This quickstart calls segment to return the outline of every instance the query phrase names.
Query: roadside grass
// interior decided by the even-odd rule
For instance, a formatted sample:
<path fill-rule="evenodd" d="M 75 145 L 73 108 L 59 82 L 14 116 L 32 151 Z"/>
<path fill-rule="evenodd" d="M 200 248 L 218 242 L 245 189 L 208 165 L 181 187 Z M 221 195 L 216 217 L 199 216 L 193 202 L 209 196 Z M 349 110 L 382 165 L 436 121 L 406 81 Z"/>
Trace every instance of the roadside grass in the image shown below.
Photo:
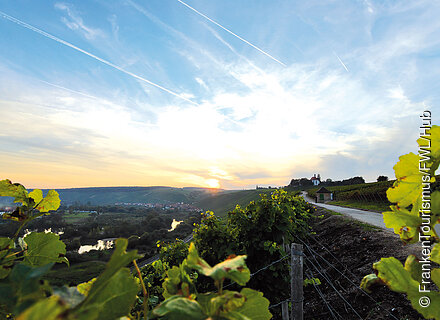
<path fill-rule="evenodd" d="M 350 218 L 350 221 L 352 221 L 359 226 L 365 231 L 378 231 L 382 230 L 382 228 L 362 222 L 355 220 L 351 220 Z"/>
<path fill-rule="evenodd" d="M 328 204 L 352 208 L 361 209 L 379 212 L 389 211 L 390 210 L 389 206 L 390 204 L 382 202 L 365 202 L 349 200 L 342 200 L 338 201 L 332 201 L 328 202 Z"/>

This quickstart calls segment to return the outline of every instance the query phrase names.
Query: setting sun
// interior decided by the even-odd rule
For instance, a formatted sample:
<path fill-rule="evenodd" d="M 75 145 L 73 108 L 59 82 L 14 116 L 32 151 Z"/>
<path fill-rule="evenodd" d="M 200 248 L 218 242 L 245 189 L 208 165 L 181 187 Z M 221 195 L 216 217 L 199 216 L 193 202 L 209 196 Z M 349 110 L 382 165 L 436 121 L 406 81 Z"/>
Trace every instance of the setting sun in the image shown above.
<path fill-rule="evenodd" d="M 216 179 L 207 179 L 206 182 L 206 186 L 210 188 L 220 188 L 220 184 L 218 180 Z"/>

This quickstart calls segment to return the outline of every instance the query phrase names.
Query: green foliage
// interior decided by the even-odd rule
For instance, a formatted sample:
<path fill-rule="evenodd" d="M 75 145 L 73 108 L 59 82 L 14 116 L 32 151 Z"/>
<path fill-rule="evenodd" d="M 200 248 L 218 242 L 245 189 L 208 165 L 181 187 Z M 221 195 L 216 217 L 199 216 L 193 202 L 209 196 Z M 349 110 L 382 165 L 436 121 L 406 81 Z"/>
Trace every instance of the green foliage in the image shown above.
<path fill-rule="evenodd" d="M 200 257 L 193 243 L 189 246 L 189 253 L 187 258 L 177 267 L 175 266 L 168 271 L 164 284 L 167 299 L 154 309 L 152 310 L 151 315 L 154 320 L 156 318 L 178 320 L 198 320 L 211 319 L 213 320 L 240 319 L 244 320 L 249 319 L 266 320 L 272 317 L 268 309 L 269 305 L 269 301 L 263 297 L 263 293 L 247 288 L 243 288 L 240 292 L 234 291 L 223 290 L 223 281 L 227 278 L 236 280 L 244 285 L 249 278 L 249 270 L 244 261 L 246 257 L 242 256 L 235 257 L 222 262 L 212 267 L 204 260 Z M 205 293 L 199 293 L 196 291 L 190 275 L 193 269 L 213 279 L 217 288 L 217 292 Z"/>
<path fill-rule="evenodd" d="M 31 266 L 37 267 L 45 265 L 49 263 L 56 262 L 64 262 L 68 264 L 67 260 L 64 256 L 66 253 L 65 244 L 59 240 L 59 236 L 53 233 L 43 233 L 32 232 L 24 238 L 24 242 L 25 242 L 27 246 L 27 250 L 25 251 L 24 258 L 23 262 Z"/>
<path fill-rule="evenodd" d="M 435 181 L 435 173 L 440 163 L 440 126 L 432 126 L 430 139 L 431 151 L 428 159 L 426 158 L 422 161 L 428 170 L 421 170 L 419 162 L 422 158 L 418 155 L 411 153 L 401 156 L 398 163 L 394 166 L 395 174 L 397 179 L 387 193 L 389 201 L 395 204 L 391 206 L 391 211 L 383 212 L 385 225 L 399 235 L 402 241 L 406 243 L 413 243 L 419 241 L 420 234 L 424 236 L 423 250 L 422 254 L 426 256 L 420 261 L 414 256 L 409 256 L 406 260 L 405 265 L 393 257 L 383 258 L 378 262 L 374 263 L 373 268 L 377 274 L 368 275 L 361 281 L 361 287 L 368 292 L 373 286 L 379 283 L 387 285 L 391 290 L 406 294 L 413 307 L 426 318 L 440 319 L 440 292 L 428 288 L 431 281 L 440 289 L 440 268 L 432 268 L 431 262 L 440 263 L 440 239 L 434 227 L 440 222 L 440 191 L 434 191 L 427 189 L 428 193 L 423 194 L 424 187 Z M 418 142 L 421 147 L 426 145 L 426 139 L 419 139 Z M 430 270 L 422 269 L 422 265 L 428 265 Z M 433 249 L 427 244 L 434 243 Z M 430 300 L 430 304 L 426 304 L 426 300 Z"/>
<path fill-rule="evenodd" d="M 158 241 L 156 245 L 160 248 L 159 253 L 160 260 L 164 263 L 166 263 L 169 265 L 179 265 L 186 257 L 189 247 L 187 243 L 180 239 L 176 239 L 176 240 L 172 242 L 168 242 Z"/>
<path fill-rule="evenodd" d="M 311 285 L 321 285 L 321 282 L 319 278 L 309 278 L 304 280 L 304 285 L 305 287 Z"/>
<path fill-rule="evenodd" d="M 41 280 L 56 262 L 68 262 L 64 256 L 66 252 L 64 243 L 59 240 L 59 236 L 52 233 L 42 233 L 32 232 L 24 238 L 17 239 L 19 232 L 26 223 L 52 210 L 58 209 L 60 202 L 57 192 L 52 190 L 43 198 L 42 190 L 35 190 L 29 193 L 21 184 L 13 184 L 8 180 L 2 180 L 0 184 L 0 196 L 13 196 L 16 203 L 23 204 L 11 214 L 3 217 L 20 223 L 14 238 L 0 237 L 0 317 L 15 317 L 25 320 L 34 319 L 117 319 L 123 316 L 128 315 L 135 301 L 139 288 L 137 281 L 130 275 L 130 270 L 124 267 L 132 261 L 140 257 L 136 251 L 126 252 L 128 239 L 118 239 L 115 243 L 115 249 L 103 273 L 93 281 L 79 286 L 79 290 L 75 287 L 51 288 L 47 282 Z"/>

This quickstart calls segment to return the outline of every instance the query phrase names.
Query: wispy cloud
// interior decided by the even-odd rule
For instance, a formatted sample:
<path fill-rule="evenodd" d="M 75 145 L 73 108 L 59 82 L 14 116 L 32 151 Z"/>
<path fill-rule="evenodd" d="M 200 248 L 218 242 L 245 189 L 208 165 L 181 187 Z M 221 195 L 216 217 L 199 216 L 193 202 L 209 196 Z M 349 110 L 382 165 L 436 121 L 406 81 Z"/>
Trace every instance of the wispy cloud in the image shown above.
<path fill-rule="evenodd" d="M 67 17 L 62 17 L 61 20 L 68 28 L 74 31 L 78 31 L 82 33 L 88 40 L 92 40 L 98 37 L 104 37 L 104 32 L 98 28 L 94 28 L 86 26 L 82 18 L 74 9 L 73 5 L 64 3 L 55 3 L 55 8 L 65 12 L 67 15 Z"/>
<path fill-rule="evenodd" d="M 210 18 L 181 0 L 176 0 L 196 13 L 219 27 L 229 33 L 243 42 L 249 45 L 260 52 L 261 53 L 265 55 L 274 61 L 282 65 L 282 66 L 286 66 L 285 64 L 271 55 L 265 51 L 264 51 L 255 45 L 246 40 L 235 33 L 233 32 L 229 29 Z"/>
<path fill-rule="evenodd" d="M 119 66 L 95 55 L 68 42 L 59 38 L 40 29 L 30 25 L 18 19 L 8 15 L 0 11 L 0 16 L 8 20 L 26 28 L 46 37 L 64 45 L 69 47 L 90 57 L 117 70 L 118 70 L 136 79 L 149 84 L 158 88 L 168 93 L 186 101 L 192 104 L 197 104 L 197 103 L 184 97 L 181 95 L 162 86 L 126 70 Z"/>

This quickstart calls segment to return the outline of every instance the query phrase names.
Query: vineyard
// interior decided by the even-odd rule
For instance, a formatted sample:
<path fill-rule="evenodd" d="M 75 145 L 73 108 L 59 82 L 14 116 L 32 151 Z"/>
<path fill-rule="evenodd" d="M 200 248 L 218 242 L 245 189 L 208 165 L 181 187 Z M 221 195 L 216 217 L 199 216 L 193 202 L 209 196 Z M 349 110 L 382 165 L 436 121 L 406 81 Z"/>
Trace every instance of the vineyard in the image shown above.
<path fill-rule="evenodd" d="M 169 242 L 157 242 L 160 259 L 140 269 L 136 261 L 141 258 L 137 250 L 127 251 L 128 239 L 118 239 L 103 272 L 96 277 L 76 286 L 52 286 L 42 279 L 56 263 L 70 264 L 66 256 L 66 246 L 55 233 L 33 232 L 23 237 L 22 231 L 33 220 L 41 218 L 60 208 L 59 194 L 52 189 L 44 196 L 41 190 L 27 191 L 22 185 L 6 180 L 0 181 L 0 196 L 12 196 L 19 205 L 13 212 L 3 214 L 3 218 L 18 223 L 13 237 L 0 237 L 0 314 L 3 318 L 32 319 L 118 319 L 122 317 L 133 319 L 244 319 L 281 319 L 290 304 L 304 305 L 306 319 L 397 319 L 440 318 L 440 294 L 435 288 L 440 286 L 440 269 L 434 266 L 440 262 L 439 238 L 435 228 L 439 221 L 440 191 L 433 191 L 431 210 L 428 214 L 422 198 L 422 178 L 432 182 L 440 162 L 440 126 L 431 129 L 433 143 L 428 174 L 419 173 L 419 157 L 411 153 L 403 156 L 394 168 L 397 179 L 386 192 L 392 210 L 383 213 L 386 226 L 394 229 L 400 240 L 373 227 L 343 218 L 321 209 L 317 210 L 302 198 L 281 190 L 262 195 L 260 199 L 242 207 L 238 205 L 221 219 L 212 212 L 202 213 L 201 223 L 194 223 L 193 240 L 190 244 L 180 240 Z M 293 301 L 291 288 L 294 254 L 304 259 L 304 298 Z M 366 195 L 390 186 L 388 182 L 381 185 L 355 186 L 356 190 Z M 286 249 L 291 242 L 302 245 L 303 251 L 294 253 Z M 354 193 L 353 185 L 338 188 L 340 195 Z M 422 258 L 433 266 L 430 274 L 417 260 Z M 421 230 L 426 237 L 421 250 L 417 235 Z M 372 267 L 376 272 L 366 276 Z M 432 285 L 426 285 L 428 277 Z"/>
<path fill-rule="evenodd" d="M 392 186 L 394 181 L 385 181 L 381 182 L 377 182 L 342 186 L 330 186 L 326 188 L 334 193 L 334 200 L 348 200 L 378 202 L 384 202 L 389 204 L 386 194 L 387 189 Z M 317 197 L 316 196 L 316 192 L 319 188 L 308 189 L 308 195 L 313 198 Z"/>

